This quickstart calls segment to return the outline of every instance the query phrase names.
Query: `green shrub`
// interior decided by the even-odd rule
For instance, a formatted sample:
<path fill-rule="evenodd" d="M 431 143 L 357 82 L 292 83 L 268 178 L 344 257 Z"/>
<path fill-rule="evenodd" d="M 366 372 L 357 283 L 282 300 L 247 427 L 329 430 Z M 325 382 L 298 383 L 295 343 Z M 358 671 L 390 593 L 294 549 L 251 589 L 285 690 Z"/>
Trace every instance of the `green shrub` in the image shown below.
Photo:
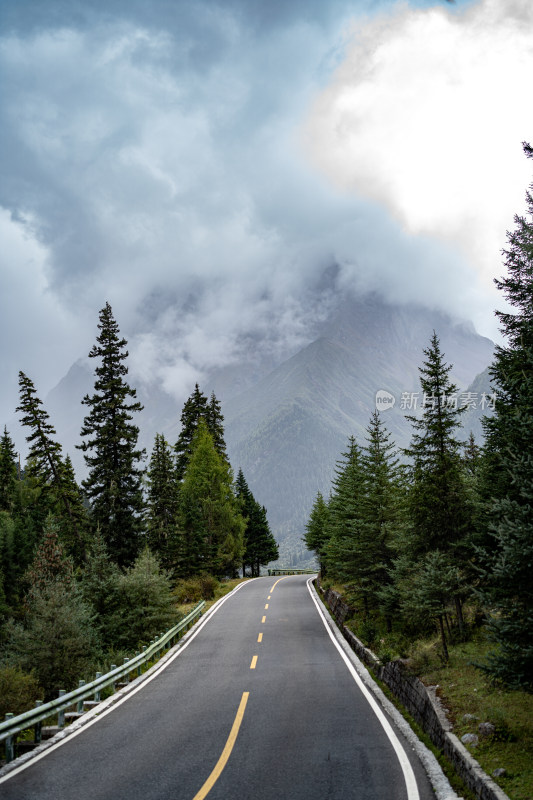
<path fill-rule="evenodd" d="M 218 580 L 212 576 L 207 574 L 204 574 L 180 580 L 174 590 L 174 596 L 179 604 L 195 603 L 204 600 L 210 600 L 214 598 L 216 590 L 219 584 Z"/>
<path fill-rule="evenodd" d="M 0 669 L 0 720 L 4 719 L 6 713 L 10 712 L 16 715 L 33 708 L 36 700 L 43 698 L 43 690 L 39 685 L 37 678 L 33 674 L 29 674 L 14 666 L 2 666 Z"/>

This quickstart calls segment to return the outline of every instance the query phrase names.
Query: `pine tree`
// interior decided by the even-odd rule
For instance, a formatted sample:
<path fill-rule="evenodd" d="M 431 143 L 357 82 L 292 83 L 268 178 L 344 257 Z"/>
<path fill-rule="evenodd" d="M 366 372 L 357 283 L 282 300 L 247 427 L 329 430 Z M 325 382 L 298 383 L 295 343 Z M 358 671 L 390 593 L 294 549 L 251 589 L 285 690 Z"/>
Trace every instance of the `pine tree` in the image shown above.
<path fill-rule="evenodd" d="M 180 557 L 180 573 L 184 575 L 205 572 L 221 576 L 236 573 L 237 567 L 241 562 L 244 548 L 243 539 L 245 523 L 239 511 L 233 488 L 231 468 L 216 450 L 210 433 L 204 420 L 200 419 L 192 444 L 192 450 L 180 488 L 180 514 L 183 531 L 183 538 Z"/>
<path fill-rule="evenodd" d="M 181 417 L 181 430 L 177 441 L 174 447 L 176 460 L 176 473 L 178 481 L 182 481 L 192 450 L 192 443 L 199 424 L 200 418 L 204 420 L 212 437 L 216 451 L 227 463 L 226 448 L 223 424 L 224 418 L 221 412 L 220 404 L 213 392 L 209 401 L 196 384 L 193 392 L 183 406 Z"/>
<path fill-rule="evenodd" d="M 101 532 L 97 529 L 93 538 L 85 567 L 81 577 L 80 589 L 84 599 L 91 607 L 95 615 L 95 625 L 103 644 L 112 649 L 116 644 L 113 640 L 113 634 L 108 625 L 110 619 L 115 613 L 120 604 L 120 580 L 122 572 L 115 562 L 111 560 Z"/>
<path fill-rule="evenodd" d="M 73 562 L 65 553 L 58 534 L 59 527 L 56 519 L 50 515 L 47 519 L 42 538 L 32 563 L 26 575 L 29 586 L 27 600 L 31 601 L 34 595 L 39 594 L 46 596 L 56 584 L 61 584 L 67 592 L 73 588 L 74 582 L 74 573 Z"/>
<path fill-rule="evenodd" d="M 20 404 L 15 411 L 22 413 L 21 423 L 32 431 L 25 439 L 30 445 L 28 460 L 31 470 L 41 481 L 43 485 L 52 484 L 60 489 L 61 483 L 60 471 L 61 451 L 61 445 L 54 440 L 56 433 L 55 429 L 49 420 L 49 415 L 42 406 L 42 401 L 37 397 L 34 383 L 20 370 L 19 376 Z"/>
<path fill-rule="evenodd" d="M 38 397 L 33 383 L 23 372 L 19 372 L 20 404 L 16 410 L 24 415 L 21 420 L 23 425 L 30 428 L 31 432 L 26 438 L 30 446 L 25 472 L 25 478 L 36 479 L 41 489 L 41 502 L 44 513 L 51 513 L 64 519 L 64 526 L 68 533 L 67 538 L 73 554 L 77 555 L 77 560 L 81 562 L 85 559 L 86 543 L 83 530 L 80 526 L 79 508 L 71 506 L 73 498 L 69 484 L 70 475 L 66 474 L 62 458 L 62 445 L 54 439 L 56 432 L 49 420 L 49 416 Z"/>
<path fill-rule="evenodd" d="M 179 490 L 174 467 L 171 450 L 163 435 L 156 433 L 154 445 L 147 474 L 147 493 L 146 526 L 148 544 L 152 551 L 159 557 L 164 568 L 169 569 L 173 567 L 176 556 L 176 549 L 178 545 L 178 524 Z"/>
<path fill-rule="evenodd" d="M 328 507 L 320 491 L 318 492 L 308 521 L 306 524 L 306 532 L 302 538 L 308 549 L 314 551 L 319 562 L 319 566 L 321 577 L 324 578 L 327 573 L 326 560 L 327 544 L 329 541 L 331 533 L 329 525 L 329 520 Z"/>
<path fill-rule="evenodd" d="M 489 631 L 496 647 L 485 667 L 494 677 L 510 685 L 533 691 L 533 583 L 531 579 L 531 565 L 533 561 L 533 222 L 533 183 L 527 193 L 527 217 L 514 216 L 515 229 L 507 234 L 508 247 L 503 252 L 508 274 L 496 283 L 514 309 L 514 313 L 496 311 L 507 345 L 496 347 L 495 358 L 490 373 L 496 397 L 494 416 L 485 419 L 486 449 L 489 455 L 485 477 L 485 493 L 490 497 L 487 508 L 489 542 L 484 552 L 485 572 L 480 591 L 482 601 L 487 609 Z M 526 156 L 533 159 L 533 149 L 524 142 Z"/>
<path fill-rule="evenodd" d="M 227 461 L 226 449 L 226 445 L 224 437 L 224 417 L 221 410 L 221 406 L 213 391 L 208 405 L 207 412 L 206 421 L 208 429 L 212 435 L 215 448 L 222 457 Z"/>
<path fill-rule="evenodd" d="M 403 500 L 400 482 L 399 462 L 389 433 L 382 423 L 379 413 L 374 411 L 367 429 L 367 445 L 363 447 L 361 460 L 365 481 L 365 491 L 361 501 L 362 510 L 361 543 L 362 556 L 358 570 L 358 581 L 367 598 L 367 603 L 374 607 L 378 606 L 378 598 L 391 580 L 390 574 L 393 557 L 393 543 L 403 522 Z M 390 630 L 391 622 L 387 616 L 387 623 Z"/>
<path fill-rule="evenodd" d="M 460 456 L 460 443 L 456 434 L 461 425 L 460 416 L 463 409 L 456 408 L 450 400 L 456 393 L 457 387 L 451 383 L 449 376 L 452 366 L 445 364 L 438 337 L 434 331 L 429 347 L 423 351 L 427 359 L 419 370 L 421 386 L 424 398 L 422 417 L 408 417 L 414 429 L 410 448 L 405 451 L 412 460 L 410 471 L 412 487 L 409 493 L 409 507 L 413 532 L 411 546 L 414 556 L 438 549 L 445 551 L 461 547 L 464 542 L 469 520 L 469 513 Z"/>
<path fill-rule="evenodd" d="M 240 512 L 245 521 L 244 542 L 245 546 L 243 558 L 243 577 L 246 573 L 246 567 L 250 567 L 252 577 L 258 577 L 260 573 L 260 568 L 279 557 L 277 544 L 270 530 L 266 514 L 266 509 L 257 502 L 249 488 L 240 468 L 235 484 L 235 490 Z"/>
<path fill-rule="evenodd" d="M 444 554 L 453 566 L 463 568 L 467 563 L 472 551 L 471 531 L 474 511 L 467 490 L 460 450 L 461 444 L 456 435 L 461 426 L 460 417 L 463 409 L 457 408 L 452 400 L 458 389 L 450 380 L 451 365 L 445 363 L 438 337 L 434 331 L 429 347 L 423 351 L 427 359 L 419 370 L 421 387 L 423 392 L 423 412 L 420 418 L 409 417 L 414 429 L 410 448 L 404 452 L 412 459 L 409 471 L 411 486 L 407 496 L 410 530 L 407 544 L 409 557 L 415 561 L 434 551 Z M 463 629 L 462 602 L 465 596 L 458 590 L 454 598 L 459 628 Z M 463 586 L 465 582 L 457 580 L 457 586 Z"/>
<path fill-rule="evenodd" d="M 14 444 L 8 432 L 6 427 L 4 427 L 4 432 L 0 440 L 0 510 L 11 512 L 15 506 L 16 500 L 18 471 L 17 468 L 17 456 Z"/>
<path fill-rule="evenodd" d="M 161 570 L 158 559 L 148 548 L 143 548 L 132 566 L 118 577 L 118 602 L 114 611 L 107 619 L 106 632 L 114 646 L 126 649 L 138 648 L 142 643 L 146 643 L 177 622 L 177 616 L 174 597 L 168 573 Z"/>
<path fill-rule="evenodd" d="M 99 317 L 97 344 L 90 350 L 89 357 L 101 360 L 95 371 L 96 377 L 93 396 L 86 395 L 82 402 L 90 408 L 80 433 L 85 439 L 80 447 L 83 451 L 89 474 L 82 484 L 86 495 L 90 502 L 93 518 L 100 527 L 111 557 L 122 565 L 132 563 L 137 553 L 143 522 L 142 469 L 140 465 L 145 452 L 137 448 L 139 429 L 132 421 L 134 413 L 142 411 L 142 406 L 136 399 L 136 390 L 131 388 L 125 380 L 128 370 L 124 362 L 128 356 L 126 339 L 120 338 L 119 327 L 107 302 Z"/>
<path fill-rule="evenodd" d="M 193 438 L 197 430 L 200 419 L 207 420 L 208 410 L 208 401 L 206 396 L 200 390 L 197 382 L 194 391 L 184 404 L 181 415 L 181 430 L 177 441 L 174 447 L 176 462 L 176 474 L 179 481 L 183 479 L 184 474 L 191 455 Z"/>
<path fill-rule="evenodd" d="M 365 556 L 362 548 L 363 516 L 362 502 L 365 491 L 365 482 L 361 458 L 361 451 L 354 437 L 350 437 L 348 449 L 342 456 L 342 460 L 337 463 L 332 494 L 328 505 L 331 536 L 327 545 L 326 560 L 328 572 L 344 580 L 356 582 L 362 565 L 361 559 Z"/>

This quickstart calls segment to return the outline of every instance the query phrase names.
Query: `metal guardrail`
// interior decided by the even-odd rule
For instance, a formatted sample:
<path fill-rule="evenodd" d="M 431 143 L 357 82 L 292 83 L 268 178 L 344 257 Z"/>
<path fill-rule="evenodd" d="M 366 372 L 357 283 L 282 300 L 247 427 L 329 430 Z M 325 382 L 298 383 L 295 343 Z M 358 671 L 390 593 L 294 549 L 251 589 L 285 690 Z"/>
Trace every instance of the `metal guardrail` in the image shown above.
<path fill-rule="evenodd" d="M 300 569 L 296 568 L 292 569 L 284 569 L 272 568 L 267 570 L 269 576 L 278 575 L 284 575 L 307 574 L 317 574 L 319 570 L 315 569 Z"/>
<path fill-rule="evenodd" d="M 161 650 L 170 648 L 174 640 L 178 638 L 181 632 L 189 628 L 202 613 L 206 603 L 202 600 L 191 612 L 172 628 L 130 659 L 125 658 L 122 666 L 112 665 L 112 669 L 105 674 L 96 673 L 96 679 L 89 683 L 81 681 L 77 689 L 67 693 L 61 689 L 59 693 L 59 697 L 45 703 L 38 701 L 35 708 L 16 716 L 6 713 L 6 720 L 0 723 L 0 742 L 5 740 L 6 760 L 7 764 L 14 759 L 14 741 L 17 734 L 34 726 L 36 743 L 40 742 L 41 726 L 43 721 L 58 714 L 58 727 L 63 727 L 65 723 L 65 710 L 76 703 L 79 714 L 83 711 L 83 701 L 92 696 L 98 702 L 103 689 L 111 685 L 114 689 L 119 679 L 128 676 L 135 670 L 140 677 L 142 665 L 158 654 Z"/>

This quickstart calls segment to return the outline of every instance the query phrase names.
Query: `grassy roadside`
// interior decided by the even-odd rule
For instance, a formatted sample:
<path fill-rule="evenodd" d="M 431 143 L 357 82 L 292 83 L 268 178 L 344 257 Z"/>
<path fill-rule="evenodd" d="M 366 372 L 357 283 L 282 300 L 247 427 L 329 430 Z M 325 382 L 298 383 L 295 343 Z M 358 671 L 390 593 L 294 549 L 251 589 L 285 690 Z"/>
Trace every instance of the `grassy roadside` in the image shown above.
<path fill-rule="evenodd" d="M 206 601 L 205 612 L 220 599 L 231 592 L 238 585 L 251 579 L 247 578 L 237 578 L 219 582 L 214 579 L 210 579 L 204 582 L 203 578 L 194 578 L 189 580 L 179 582 L 174 592 L 177 600 L 176 610 L 181 614 L 185 615 L 191 611 L 201 599 Z"/>
<path fill-rule="evenodd" d="M 479 736 L 479 743 L 477 747 L 467 746 L 486 773 L 492 776 L 495 769 L 505 769 L 505 775 L 493 778 L 512 800 L 533 800 L 533 696 L 524 692 L 505 690 L 494 686 L 482 672 L 472 663 L 482 661 L 490 646 L 481 635 L 469 642 L 453 645 L 450 650 L 450 659 L 447 665 L 429 664 L 419 677 L 427 685 L 438 685 L 437 692 L 447 710 L 454 732 L 459 738 L 466 733 L 479 734 L 478 724 L 490 721 L 495 727 L 494 735 L 486 738 Z"/>
<path fill-rule="evenodd" d="M 382 659 L 402 657 L 412 671 L 425 685 L 437 687 L 437 693 L 453 726 L 453 732 L 460 738 L 466 733 L 476 734 L 480 738 L 477 746 L 465 745 L 487 774 L 491 776 L 511 800 L 533 800 L 533 695 L 524 692 L 508 690 L 494 685 L 485 674 L 473 664 L 483 662 L 490 648 L 482 629 L 477 629 L 469 641 L 449 645 L 449 661 L 445 664 L 440 656 L 439 640 L 437 636 L 423 641 L 410 641 L 393 633 L 389 639 L 386 634 L 372 629 L 372 641 L 365 634 L 372 626 L 355 617 L 345 623 L 353 632 Z M 381 687 L 408 720 L 422 740 L 428 745 L 427 738 L 386 688 Z M 480 736 L 479 723 L 491 722 L 495 729 L 493 735 L 488 737 Z M 505 774 L 497 776 L 492 774 L 499 769 L 505 770 Z M 466 797 L 465 790 L 454 786 L 458 792 Z M 342 587 L 334 586 L 334 590 L 342 594 Z"/>

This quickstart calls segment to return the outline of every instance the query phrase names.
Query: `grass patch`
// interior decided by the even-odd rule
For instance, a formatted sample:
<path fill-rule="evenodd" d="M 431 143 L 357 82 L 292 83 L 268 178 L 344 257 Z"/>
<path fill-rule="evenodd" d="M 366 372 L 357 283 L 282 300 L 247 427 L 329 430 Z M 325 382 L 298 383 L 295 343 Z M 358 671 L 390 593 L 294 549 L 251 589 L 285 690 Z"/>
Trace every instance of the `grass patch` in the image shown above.
<path fill-rule="evenodd" d="M 533 695 L 524 692 L 507 690 L 495 686 L 473 663 L 482 660 L 491 647 L 480 635 L 474 640 L 450 647 L 450 659 L 447 665 L 431 663 L 419 677 L 427 684 L 439 686 L 437 691 L 453 724 L 453 731 L 459 738 L 466 733 L 478 733 L 478 725 L 483 722 L 491 722 L 495 727 L 495 734 L 486 740 L 481 737 L 478 747 L 467 747 L 487 774 L 491 775 L 495 769 L 504 768 L 507 775 L 494 779 L 512 800 L 533 800 Z M 463 720 L 464 715 L 472 715 L 475 719 Z"/>

